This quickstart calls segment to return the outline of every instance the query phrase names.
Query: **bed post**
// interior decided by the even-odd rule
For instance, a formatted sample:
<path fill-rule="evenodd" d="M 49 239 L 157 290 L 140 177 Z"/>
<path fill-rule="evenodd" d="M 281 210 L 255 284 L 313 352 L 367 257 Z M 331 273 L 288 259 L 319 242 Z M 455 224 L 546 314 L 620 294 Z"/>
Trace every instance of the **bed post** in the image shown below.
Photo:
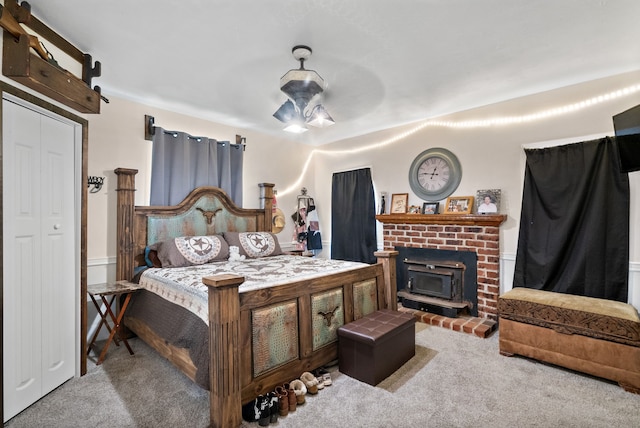
<path fill-rule="evenodd" d="M 270 183 L 259 183 L 260 191 L 260 209 L 264 209 L 265 211 L 264 223 L 262 225 L 258 225 L 258 231 L 264 231 L 271 232 L 273 227 L 273 210 L 274 184 Z"/>
<path fill-rule="evenodd" d="M 240 310 L 239 287 L 244 281 L 244 277 L 228 274 L 223 274 L 203 278 L 202 282 L 208 286 L 209 335 L 210 363 L 209 369 L 210 387 L 210 427 L 238 427 L 242 424 L 241 405 L 241 392 L 240 329 Z"/>
<path fill-rule="evenodd" d="M 385 288 L 384 292 L 386 309 L 397 310 L 397 295 L 396 272 L 396 258 L 399 252 L 394 250 L 387 250 L 385 251 L 378 251 L 373 253 L 378 258 L 378 263 L 382 263 L 384 276 Z"/>
<path fill-rule="evenodd" d="M 135 169 L 119 168 L 113 170 L 117 176 L 117 241 L 116 280 L 131 280 L 133 276 L 134 266 L 134 232 L 133 228 L 134 220 L 135 196 L 135 176 L 139 171 Z"/>

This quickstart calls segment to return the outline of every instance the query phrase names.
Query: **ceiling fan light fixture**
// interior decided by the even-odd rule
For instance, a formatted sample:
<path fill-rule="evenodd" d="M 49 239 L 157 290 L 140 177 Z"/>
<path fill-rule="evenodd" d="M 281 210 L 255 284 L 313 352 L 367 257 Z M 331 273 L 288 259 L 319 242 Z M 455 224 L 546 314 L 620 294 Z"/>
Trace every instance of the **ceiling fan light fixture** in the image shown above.
<path fill-rule="evenodd" d="M 310 125 L 321 128 L 327 127 L 336 123 L 324 107 L 320 103 L 313 108 L 306 121 Z"/>
<path fill-rule="evenodd" d="M 295 120 L 290 122 L 289 122 L 285 128 L 284 127 L 284 131 L 297 134 L 301 134 L 308 131 L 308 128 L 303 121 Z"/>
<path fill-rule="evenodd" d="M 280 88 L 289 98 L 295 100 L 297 104 L 299 100 L 303 100 L 306 104 L 315 96 L 322 93 L 324 89 L 324 81 L 322 78 L 316 71 L 303 69 L 299 70 L 295 69 L 287 72 L 280 80 Z"/>
<path fill-rule="evenodd" d="M 274 117 L 284 123 L 287 123 L 297 118 L 298 114 L 294 105 L 291 100 L 287 100 L 286 102 L 282 104 L 280 108 L 273 114 Z"/>
<path fill-rule="evenodd" d="M 309 105 L 314 97 L 321 95 L 324 90 L 325 84 L 321 76 L 315 70 L 308 70 L 304 68 L 304 62 L 311 56 L 312 50 L 308 46 L 298 45 L 291 50 L 294 58 L 300 62 L 300 68 L 288 71 L 280 80 L 280 90 L 287 95 L 288 100 L 272 115 L 283 123 L 291 124 L 284 129 L 290 132 L 302 133 L 308 131 L 307 124 L 317 127 L 326 127 L 336 123 L 324 107 L 320 103 L 310 109 Z"/>

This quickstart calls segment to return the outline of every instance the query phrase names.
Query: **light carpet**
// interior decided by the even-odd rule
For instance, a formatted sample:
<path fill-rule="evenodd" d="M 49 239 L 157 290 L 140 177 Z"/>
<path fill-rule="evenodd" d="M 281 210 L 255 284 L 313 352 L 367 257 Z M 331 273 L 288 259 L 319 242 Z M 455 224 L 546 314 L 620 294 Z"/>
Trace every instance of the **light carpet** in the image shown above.
<path fill-rule="evenodd" d="M 271 426 L 286 427 L 316 426 L 321 427 L 547 427 L 640 427 L 640 395 L 630 394 L 613 383 L 520 357 L 502 357 L 498 351 L 498 333 L 487 339 L 416 323 L 416 356 L 390 377 L 374 387 L 339 373 L 337 367 L 330 368 L 333 384 L 313 395 L 307 395 L 306 403 Z M 208 426 L 208 394 L 176 370 L 141 341 L 134 338 L 131 343 L 136 355 L 130 356 L 123 347 L 110 349 L 107 358 L 100 367 L 89 362 L 88 375 L 69 381 L 5 424 L 9 428 L 32 427 L 156 427 L 161 426 L 204 427 Z M 255 427 L 259 424 L 245 422 L 242 426 Z"/>

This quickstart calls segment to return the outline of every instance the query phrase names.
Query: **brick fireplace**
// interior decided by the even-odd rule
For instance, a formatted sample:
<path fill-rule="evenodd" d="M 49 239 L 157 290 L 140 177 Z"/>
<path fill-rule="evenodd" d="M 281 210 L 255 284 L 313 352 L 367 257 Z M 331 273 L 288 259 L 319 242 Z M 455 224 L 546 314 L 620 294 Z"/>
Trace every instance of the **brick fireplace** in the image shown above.
<path fill-rule="evenodd" d="M 506 219 L 506 215 L 468 215 L 446 214 L 427 215 L 419 214 L 385 214 L 376 216 L 376 219 L 383 223 L 384 250 L 392 250 L 396 247 L 425 248 L 454 251 L 470 251 L 477 254 L 477 300 L 478 318 L 497 321 L 497 303 L 500 287 L 500 260 L 499 227 Z M 461 326 L 461 321 L 451 322 Z"/>

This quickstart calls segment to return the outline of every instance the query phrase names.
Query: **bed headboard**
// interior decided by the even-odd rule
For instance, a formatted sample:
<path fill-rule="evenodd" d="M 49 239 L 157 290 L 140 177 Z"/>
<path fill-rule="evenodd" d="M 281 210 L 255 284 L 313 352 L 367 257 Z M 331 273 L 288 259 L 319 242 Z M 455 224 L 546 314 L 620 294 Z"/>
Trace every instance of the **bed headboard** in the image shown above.
<path fill-rule="evenodd" d="M 211 235 L 229 231 L 272 231 L 273 183 L 260 183 L 260 209 L 245 209 L 237 207 L 224 191 L 216 187 L 201 187 L 193 190 L 180 204 L 173 206 L 134 206 L 135 176 L 138 171 L 134 169 L 119 168 L 115 170 L 118 179 L 117 188 L 117 258 L 116 280 L 129 280 L 133 277 L 134 267 L 144 264 L 144 250 L 146 246 L 156 242 L 180 236 Z"/>

